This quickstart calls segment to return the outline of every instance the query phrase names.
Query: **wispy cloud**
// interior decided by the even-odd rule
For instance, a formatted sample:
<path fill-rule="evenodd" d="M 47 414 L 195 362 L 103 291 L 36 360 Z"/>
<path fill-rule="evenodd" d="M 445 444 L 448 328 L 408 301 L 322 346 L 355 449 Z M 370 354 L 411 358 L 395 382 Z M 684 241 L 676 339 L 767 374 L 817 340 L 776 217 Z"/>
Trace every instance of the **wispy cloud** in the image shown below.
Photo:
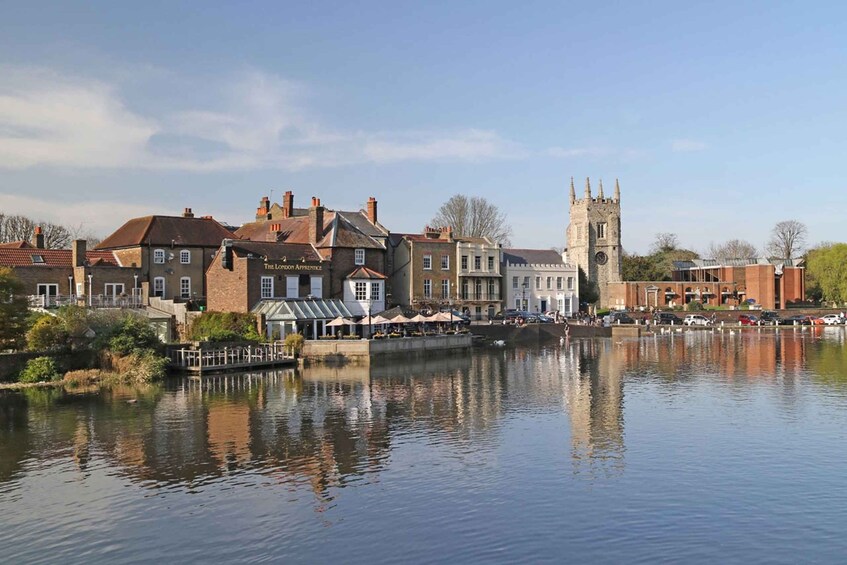
<path fill-rule="evenodd" d="M 691 152 L 702 151 L 708 148 L 707 144 L 700 141 L 689 139 L 674 139 L 671 143 L 672 152 Z"/>
<path fill-rule="evenodd" d="M 448 130 L 382 131 L 349 131 L 325 125 L 302 102 L 303 86 L 262 72 L 246 72 L 221 85 L 198 85 L 211 95 L 213 107 L 196 108 L 147 117 L 129 108 L 118 84 L 67 76 L 40 69 L 2 68 L 0 83 L 0 168 L 23 169 L 38 166 L 58 166 L 76 168 L 128 168 L 215 171 L 261 168 L 292 170 L 364 163 L 390 163 L 404 161 L 474 161 L 520 157 L 524 150 L 493 131 L 468 128 Z"/>
<path fill-rule="evenodd" d="M 550 157 L 561 159 L 576 159 L 580 158 L 597 159 L 633 160 L 643 155 L 643 151 L 627 148 L 619 148 L 603 146 L 589 146 L 587 147 L 550 147 L 545 150 L 543 154 Z"/>

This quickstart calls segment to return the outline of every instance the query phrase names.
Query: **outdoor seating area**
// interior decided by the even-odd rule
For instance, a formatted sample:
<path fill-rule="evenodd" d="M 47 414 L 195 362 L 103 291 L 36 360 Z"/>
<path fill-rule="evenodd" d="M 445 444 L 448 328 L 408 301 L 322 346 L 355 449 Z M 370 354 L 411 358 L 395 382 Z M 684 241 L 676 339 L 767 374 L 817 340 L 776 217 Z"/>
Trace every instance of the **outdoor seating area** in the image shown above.
<path fill-rule="evenodd" d="M 391 318 L 385 318 L 379 315 L 367 316 L 357 322 L 350 319 L 339 316 L 326 324 L 328 333 L 318 338 L 324 340 L 355 339 L 384 339 L 418 337 L 438 335 L 450 335 L 468 333 L 468 330 L 460 328 L 461 319 L 449 312 L 438 312 L 430 316 L 418 314 L 411 318 L 398 314 Z"/>

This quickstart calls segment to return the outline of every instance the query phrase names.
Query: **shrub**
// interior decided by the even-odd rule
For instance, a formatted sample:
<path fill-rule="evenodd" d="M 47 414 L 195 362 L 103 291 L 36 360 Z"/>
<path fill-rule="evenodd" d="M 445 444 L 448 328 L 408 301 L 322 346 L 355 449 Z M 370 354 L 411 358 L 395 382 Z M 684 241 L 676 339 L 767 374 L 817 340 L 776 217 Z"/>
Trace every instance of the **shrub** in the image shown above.
<path fill-rule="evenodd" d="M 194 319 L 188 334 L 190 339 L 197 341 L 258 341 L 260 337 L 256 328 L 256 320 L 254 315 L 249 313 L 215 312 L 206 312 Z"/>
<path fill-rule="evenodd" d="M 702 303 L 698 301 L 693 301 L 689 303 L 688 302 L 687 307 L 686 306 L 687 311 L 703 311 L 704 307 Z"/>
<path fill-rule="evenodd" d="M 102 380 L 104 373 L 98 369 L 84 369 L 82 370 L 76 370 L 67 372 L 62 379 L 65 384 L 71 387 L 82 387 L 97 383 Z"/>
<path fill-rule="evenodd" d="M 58 372 L 55 362 L 52 358 L 43 356 L 29 360 L 24 369 L 19 376 L 20 382 L 29 383 L 35 383 L 45 381 L 50 381 L 59 380 L 61 377 Z"/>
<path fill-rule="evenodd" d="M 159 355 L 154 350 L 137 350 L 129 355 L 112 357 L 111 365 L 118 374 L 120 382 L 136 384 L 152 382 L 163 379 L 167 374 L 168 359 Z"/>
<path fill-rule="evenodd" d="M 305 340 L 303 335 L 298 333 L 293 333 L 287 335 L 284 340 L 284 347 L 294 354 L 299 354 L 304 344 Z"/>
<path fill-rule="evenodd" d="M 68 346 L 69 335 L 63 324 L 62 320 L 54 316 L 48 315 L 44 315 L 37 320 L 26 334 L 27 346 L 29 350 L 40 350 L 59 349 Z"/>
<path fill-rule="evenodd" d="M 130 315 L 125 317 L 118 327 L 114 328 L 111 334 L 108 338 L 108 348 L 112 351 L 119 354 L 126 355 L 147 350 L 154 350 L 161 344 L 156 334 L 147 321 L 134 315 Z"/>

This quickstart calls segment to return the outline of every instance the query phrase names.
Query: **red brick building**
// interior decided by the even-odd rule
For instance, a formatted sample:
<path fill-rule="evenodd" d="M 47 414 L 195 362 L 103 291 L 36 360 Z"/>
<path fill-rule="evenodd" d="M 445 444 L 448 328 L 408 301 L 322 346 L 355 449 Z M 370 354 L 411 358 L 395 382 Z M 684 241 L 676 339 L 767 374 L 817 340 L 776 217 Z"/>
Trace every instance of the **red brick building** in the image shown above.
<path fill-rule="evenodd" d="M 693 302 L 698 302 L 710 306 L 727 306 L 738 305 L 746 301 L 766 309 L 782 309 L 795 302 L 803 301 L 805 296 L 805 271 L 802 260 L 772 260 L 761 258 L 748 259 L 733 259 L 720 262 L 713 260 L 676 261 L 671 281 L 632 281 L 608 284 L 610 304 L 613 309 L 638 309 L 682 307 Z"/>
<path fill-rule="evenodd" d="M 24 241 L 0 244 L 0 266 L 12 268 L 18 278 L 23 282 L 26 294 L 31 296 L 31 305 L 45 307 L 67 304 L 79 304 L 112 307 L 140 306 L 139 268 L 124 265 L 112 251 L 88 251 L 85 240 L 77 240 L 72 243 L 72 249 L 45 249 L 43 235 L 38 227 L 31 242 Z"/>
<path fill-rule="evenodd" d="M 323 288 L 329 269 L 329 263 L 324 261 L 312 245 L 227 240 L 213 260 L 207 271 L 207 306 L 210 311 L 250 312 L 260 300 L 313 297 L 319 299 L 323 298 Z"/>
<path fill-rule="evenodd" d="M 389 234 L 388 230 L 379 223 L 377 217 L 377 201 L 372 196 L 367 203 L 367 209 L 354 212 L 329 210 L 322 205 L 320 199 L 312 197 L 310 208 L 294 208 L 294 194 L 288 190 L 283 196 L 282 204 L 271 204 L 266 196 L 260 201 L 255 221 L 244 225 L 235 232 L 237 238 L 257 242 L 311 245 L 329 266 L 325 270 L 323 298 L 327 299 L 342 300 L 354 315 L 364 315 L 367 309 L 378 312 L 385 309 L 387 290 L 385 284 L 386 256 Z M 350 296 L 350 288 L 357 288 L 363 285 L 366 290 L 362 297 Z M 355 273 L 368 273 L 366 278 L 355 278 Z M 376 274 L 383 278 L 371 276 Z"/>
<path fill-rule="evenodd" d="M 391 276 L 392 300 L 394 304 L 409 305 L 419 310 L 424 309 L 438 310 L 454 304 L 457 300 L 457 245 L 450 228 L 433 228 L 427 227 L 422 234 L 391 234 L 391 241 L 394 269 Z"/>

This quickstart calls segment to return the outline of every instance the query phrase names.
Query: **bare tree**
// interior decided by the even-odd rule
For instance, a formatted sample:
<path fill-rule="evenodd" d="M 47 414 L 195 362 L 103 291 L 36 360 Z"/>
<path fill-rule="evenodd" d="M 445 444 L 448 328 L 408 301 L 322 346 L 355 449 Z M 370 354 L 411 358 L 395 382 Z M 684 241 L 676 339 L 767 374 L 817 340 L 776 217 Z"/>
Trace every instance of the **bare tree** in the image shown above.
<path fill-rule="evenodd" d="M 657 233 L 654 241 L 650 249 L 651 253 L 668 252 L 679 248 L 679 243 L 678 236 L 673 233 Z"/>
<path fill-rule="evenodd" d="M 807 228 L 803 223 L 796 220 L 785 220 L 777 223 L 772 230 L 770 239 L 767 245 L 767 251 L 770 256 L 781 259 L 792 259 L 801 255 L 806 243 Z"/>
<path fill-rule="evenodd" d="M 0 242 L 31 241 L 36 227 L 41 226 L 46 248 L 56 249 L 68 247 L 72 238 L 70 230 L 60 225 L 49 222 L 35 221 L 25 216 L 19 215 L 8 215 L 0 213 Z"/>
<path fill-rule="evenodd" d="M 506 215 L 499 208 L 482 197 L 468 197 L 464 195 L 454 195 L 440 207 L 437 213 L 430 223 L 434 227 L 451 227 L 456 235 L 471 237 L 488 237 L 499 243 L 507 246 L 511 244 L 510 239 L 513 230 L 507 223 Z"/>
<path fill-rule="evenodd" d="M 728 259 L 734 259 L 739 258 L 748 259 L 758 256 L 758 250 L 754 245 L 747 241 L 738 239 L 733 239 L 721 244 L 711 243 L 706 252 L 707 257 L 721 261 Z"/>

